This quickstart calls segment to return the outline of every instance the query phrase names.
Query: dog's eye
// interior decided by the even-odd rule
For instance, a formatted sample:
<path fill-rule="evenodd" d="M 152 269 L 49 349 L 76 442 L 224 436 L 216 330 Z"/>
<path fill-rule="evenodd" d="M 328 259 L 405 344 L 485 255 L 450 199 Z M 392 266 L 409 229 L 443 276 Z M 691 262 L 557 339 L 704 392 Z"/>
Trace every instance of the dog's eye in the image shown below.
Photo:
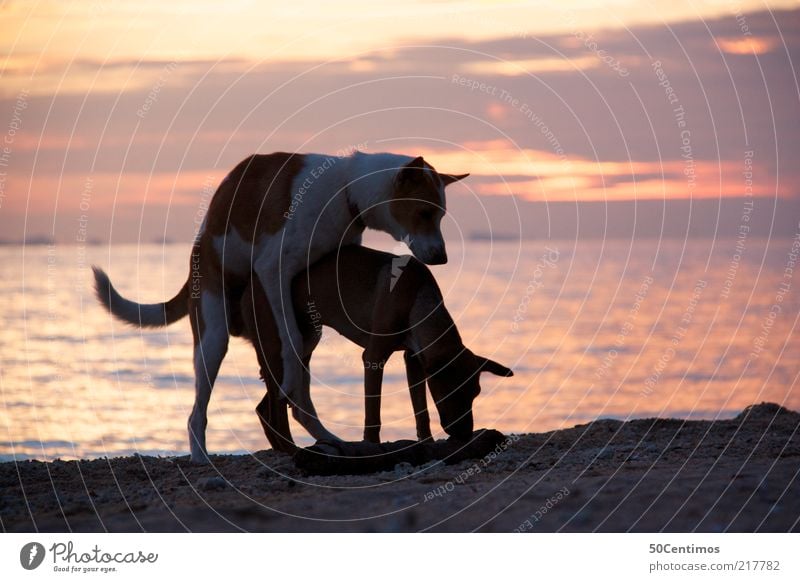
<path fill-rule="evenodd" d="M 421 210 L 419 213 L 419 218 L 426 221 L 431 220 L 434 218 L 434 211 L 431 209 L 424 209 L 426 210 Z"/>

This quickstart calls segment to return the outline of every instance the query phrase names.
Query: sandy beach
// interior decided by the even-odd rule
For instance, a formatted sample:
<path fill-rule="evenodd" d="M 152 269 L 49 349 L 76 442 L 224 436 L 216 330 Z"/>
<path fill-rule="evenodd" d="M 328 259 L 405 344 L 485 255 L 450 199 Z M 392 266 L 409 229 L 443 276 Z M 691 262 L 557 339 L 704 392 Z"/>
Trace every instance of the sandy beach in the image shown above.
<path fill-rule="evenodd" d="M 310 476 L 295 468 L 291 457 L 269 450 L 241 456 L 214 456 L 212 466 L 194 466 L 187 458 L 128 457 L 77 461 L 0 463 L 0 518 L 4 532 L 121 531 L 365 531 L 370 532 L 441 531 L 506 531 L 705 532 L 800 531 L 800 414 L 769 403 L 748 407 L 734 419 L 715 421 L 685 421 L 677 419 L 601 420 L 568 429 L 538 434 L 508 435 L 507 446 L 482 458 L 450 464 L 432 461 L 421 466 L 397 465 L 393 470 L 358 476 Z"/>

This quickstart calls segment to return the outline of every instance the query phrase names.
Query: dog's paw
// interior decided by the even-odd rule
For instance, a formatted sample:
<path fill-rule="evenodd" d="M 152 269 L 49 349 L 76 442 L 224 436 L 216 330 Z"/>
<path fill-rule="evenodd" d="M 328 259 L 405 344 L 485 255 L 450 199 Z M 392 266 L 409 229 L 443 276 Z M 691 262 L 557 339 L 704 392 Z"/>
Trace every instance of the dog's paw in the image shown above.
<path fill-rule="evenodd" d="M 365 442 L 377 444 L 381 443 L 379 429 L 377 430 L 372 429 L 368 429 L 364 431 L 362 442 Z"/>
<path fill-rule="evenodd" d="M 191 463 L 197 465 L 206 465 L 210 464 L 210 460 L 206 452 L 195 452 L 197 451 L 191 453 L 190 459 Z"/>

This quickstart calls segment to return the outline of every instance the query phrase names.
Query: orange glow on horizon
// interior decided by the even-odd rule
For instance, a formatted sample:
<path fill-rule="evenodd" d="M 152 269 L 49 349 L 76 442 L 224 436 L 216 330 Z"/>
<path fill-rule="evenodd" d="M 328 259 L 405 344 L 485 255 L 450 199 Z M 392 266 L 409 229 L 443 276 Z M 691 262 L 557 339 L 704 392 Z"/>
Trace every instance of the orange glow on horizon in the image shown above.
<path fill-rule="evenodd" d="M 771 52 L 778 44 L 778 40 L 773 38 L 762 38 L 749 36 L 740 38 L 717 38 L 716 41 L 723 52 L 736 55 L 762 55 Z"/>
<path fill-rule="evenodd" d="M 463 68 L 465 72 L 475 74 L 489 74 L 505 76 L 522 76 L 540 73 L 565 72 L 574 72 L 597 67 L 602 64 L 596 57 L 589 55 L 573 58 L 545 58 L 518 60 L 490 61 L 481 61 L 470 63 Z"/>
<path fill-rule="evenodd" d="M 683 160 L 643 161 L 611 161 L 593 160 L 572 156 L 563 159 L 551 152 L 529 149 L 514 149 L 501 139 L 481 142 L 466 142 L 463 150 L 422 150 L 423 154 L 438 170 L 451 173 L 470 172 L 471 176 L 483 178 L 474 188 L 478 194 L 495 196 L 512 195 L 534 201 L 584 201 L 701 198 L 713 198 L 744 195 L 744 184 L 739 178 L 742 168 L 740 163 L 728 160 L 712 161 L 697 160 L 689 167 Z M 762 182 L 754 192 L 754 196 L 775 196 L 775 183 Z M 791 191 L 784 184 L 778 195 L 788 196 Z M 653 179 L 652 175 L 662 175 L 663 179 Z"/>
<path fill-rule="evenodd" d="M 600 161 L 571 156 L 564 161 L 551 152 L 529 149 L 514 149 L 500 139 L 480 142 L 466 142 L 463 150 L 446 150 L 414 149 L 440 171 L 450 173 L 470 172 L 470 178 L 460 186 L 479 195 L 492 196 L 513 196 L 532 201 L 601 201 L 737 197 L 744 195 L 740 162 L 697 160 L 693 166 L 694 180 L 690 181 L 684 172 L 687 166 L 681 160 L 649 161 Z M 146 204 L 193 208 L 199 204 L 203 190 L 214 190 L 226 172 L 225 167 L 176 172 L 101 172 L 92 174 L 92 191 L 98 195 L 93 202 L 93 209 Z M 53 212 L 55 193 L 59 193 L 59 212 L 77 210 L 80 195 L 86 184 L 87 175 L 67 173 L 59 175 L 40 173 L 31 177 L 10 175 L 5 189 L 23 194 L 5 199 L 4 208 L 19 212 L 24 210 L 29 187 L 31 195 L 30 212 Z M 762 180 L 753 192 L 753 196 L 776 196 L 775 181 Z M 788 198 L 795 190 L 785 175 L 776 194 Z M 64 143 L 57 139 L 53 146 Z"/>

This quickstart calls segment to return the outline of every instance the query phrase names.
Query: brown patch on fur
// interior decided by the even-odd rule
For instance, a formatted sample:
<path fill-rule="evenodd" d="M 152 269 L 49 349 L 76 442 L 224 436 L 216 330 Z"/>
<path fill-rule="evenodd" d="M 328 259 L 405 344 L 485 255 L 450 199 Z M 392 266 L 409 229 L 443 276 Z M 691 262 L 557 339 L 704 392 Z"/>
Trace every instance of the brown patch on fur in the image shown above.
<path fill-rule="evenodd" d="M 294 178 L 302 171 L 305 161 L 303 155 L 280 152 L 266 155 L 252 155 L 239 163 L 219 186 L 208 209 L 205 229 L 193 247 L 190 263 L 190 275 L 188 283 L 190 293 L 189 314 L 195 321 L 193 327 L 196 344 L 206 328 L 201 312 L 201 291 L 224 295 L 228 307 L 237 303 L 249 279 L 249 273 L 222 272 L 222 267 L 218 253 L 214 246 L 214 237 L 227 235 L 233 227 L 242 239 L 252 244 L 263 234 L 273 234 L 282 228 L 286 220 L 285 215 L 290 209 Z"/>
<path fill-rule="evenodd" d="M 291 205 L 293 181 L 302 169 L 304 164 L 304 155 L 279 152 L 265 155 L 253 155 L 240 162 L 220 185 L 212 200 L 207 216 L 206 232 L 213 236 L 224 234 L 233 226 L 244 241 L 255 242 L 262 233 L 273 234 L 282 228 L 286 220 L 285 216 Z"/>
<path fill-rule="evenodd" d="M 421 157 L 417 157 L 400 170 L 395 180 L 392 201 L 390 205 L 390 211 L 394 219 L 409 233 L 419 235 L 432 234 L 437 232 L 439 222 L 444 214 L 444 201 L 440 192 L 443 186 L 436 170 Z"/>

